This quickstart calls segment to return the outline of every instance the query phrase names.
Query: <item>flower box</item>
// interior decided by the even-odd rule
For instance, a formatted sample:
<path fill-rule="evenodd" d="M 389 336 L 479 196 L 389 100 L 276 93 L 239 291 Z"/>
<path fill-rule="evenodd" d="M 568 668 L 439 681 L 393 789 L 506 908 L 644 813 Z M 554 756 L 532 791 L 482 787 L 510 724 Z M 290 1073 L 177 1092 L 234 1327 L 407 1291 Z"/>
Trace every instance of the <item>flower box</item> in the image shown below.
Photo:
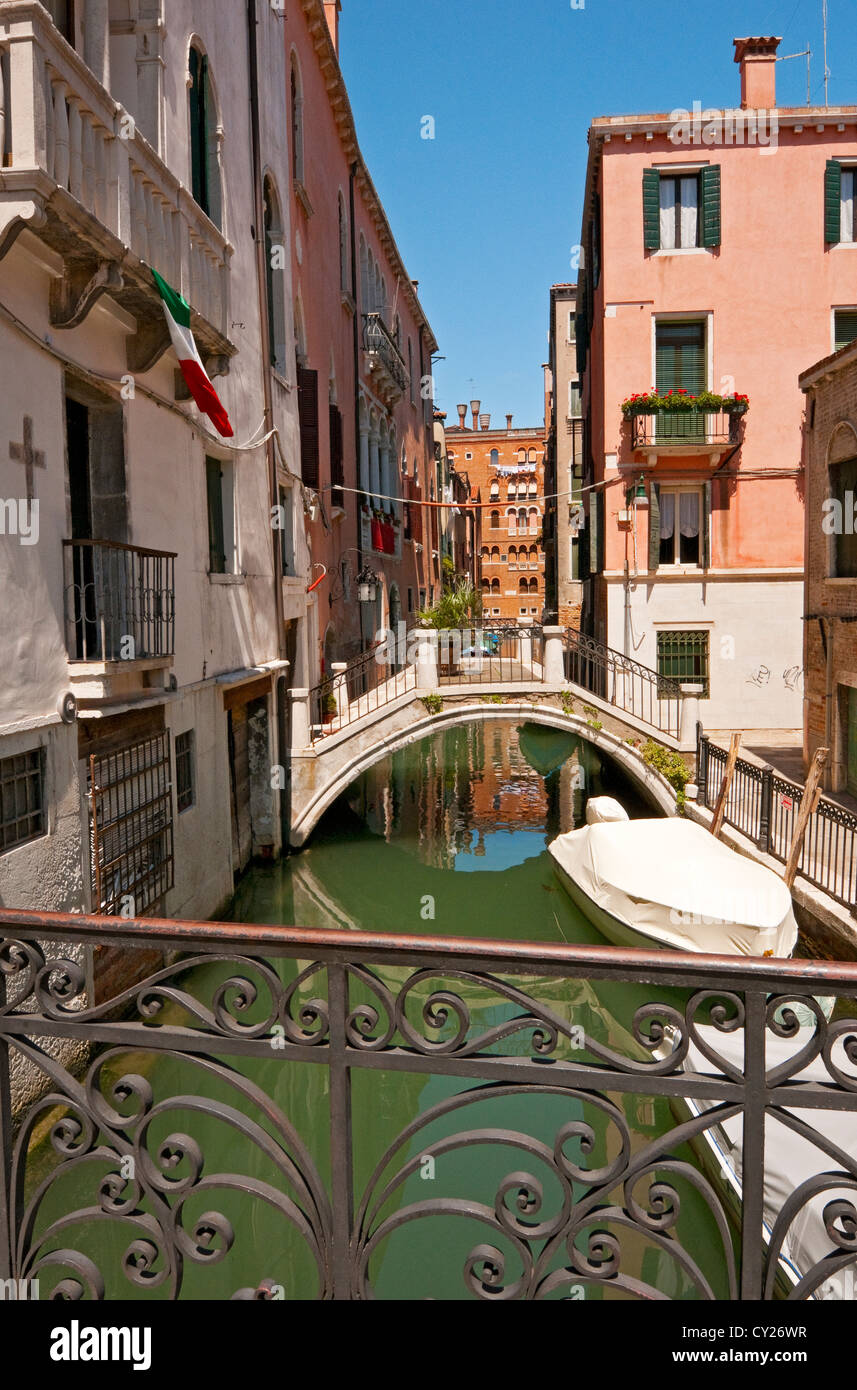
<path fill-rule="evenodd" d="M 741 393 L 725 396 L 706 390 L 695 395 L 682 388 L 661 394 L 656 391 L 634 394 L 621 403 L 623 417 L 630 419 L 640 415 L 652 415 L 666 413 L 685 413 L 696 412 L 702 414 L 724 413 L 734 415 L 744 415 L 749 408 L 749 398 Z"/>

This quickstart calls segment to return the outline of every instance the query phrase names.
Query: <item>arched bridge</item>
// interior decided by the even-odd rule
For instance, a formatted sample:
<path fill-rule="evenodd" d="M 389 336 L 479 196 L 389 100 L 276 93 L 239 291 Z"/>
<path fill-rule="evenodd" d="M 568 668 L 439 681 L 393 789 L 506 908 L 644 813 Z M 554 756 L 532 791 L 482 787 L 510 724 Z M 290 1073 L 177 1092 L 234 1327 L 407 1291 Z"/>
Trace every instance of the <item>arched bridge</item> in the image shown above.
<path fill-rule="evenodd" d="M 387 755 L 438 730 L 475 721 L 511 717 L 575 733 L 606 752 L 667 812 L 674 811 L 674 797 L 666 782 L 643 760 L 638 746 L 651 737 L 672 750 L 688 753 L 695 749 L 700 687 L 679 685 L 659 677 L 656 672 L 575 631 L 556 627 L 516 629 L 478 627 L 445 633 L 417 629 L 394 636 L 352 662 L 334 664 L 330 676 L 317 688 L 291 690 L 291 844 L 301 846 L 330 805 L 362 772 Z"/>

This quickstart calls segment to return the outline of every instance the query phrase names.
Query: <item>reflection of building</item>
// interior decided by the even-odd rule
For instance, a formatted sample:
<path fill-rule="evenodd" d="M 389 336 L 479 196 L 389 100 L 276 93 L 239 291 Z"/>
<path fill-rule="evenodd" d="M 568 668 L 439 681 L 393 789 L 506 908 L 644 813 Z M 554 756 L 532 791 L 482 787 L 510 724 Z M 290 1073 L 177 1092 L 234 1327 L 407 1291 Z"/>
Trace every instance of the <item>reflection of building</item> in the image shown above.
<path fill-rule="evenodd" d="M 546 610 L 563 626 L 579 628 L 582 598 L 580 567 L 580 549 L 583 449 L 583 426 L 580 385 L 576 354 L 576 284 L 558 284 L 550 288 L 549 360 L 545 367 L 545 434 L 546 438 L 545 489 L 548 499 L 545 506 Z"/>
<path fill-rule="evenodd" d="M 857 545 L 854 502 L 857 497 L 857 341 L 809 368 L 799 379 L 807 402 L 804 444 L 806 475 L 806 567 L 804 643 L 804 673 L 796 665 L 789 676 L 799 692 L 805 679 L 804 752 L 809 759 L 820 745 L 831 749 L 825 776 L 828 788 L 857 795 Z"/>
<path fill-rule="evenodd" d="M 512 429 L 512 415 L 507 415 L 505 429 L 490 429 L 490 415 L 480 413 L 481 401 L 471 401 L 472 429 L 465 425 L 467 406 L 458 405 L 459 426 L 446 428 L 447 452 L 457 472 L 468 474 L 472 497 L 481 504 L 477 512 L 478 577 L 482 593 L 483 616 L 488 619 L 535 623 L 541 620 L 545 594 L 543 537 L 544 485 L 544 438 L 542 429 Z"/>

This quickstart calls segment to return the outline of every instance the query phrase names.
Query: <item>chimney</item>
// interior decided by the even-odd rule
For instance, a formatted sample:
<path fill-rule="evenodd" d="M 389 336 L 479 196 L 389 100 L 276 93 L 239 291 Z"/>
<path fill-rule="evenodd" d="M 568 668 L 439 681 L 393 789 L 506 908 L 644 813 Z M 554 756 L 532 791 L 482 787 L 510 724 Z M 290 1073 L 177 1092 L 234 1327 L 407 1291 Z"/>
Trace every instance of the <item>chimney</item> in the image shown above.
<path fill-rule="evenodd" d="M 478 430 L 478 420 L 481 404 L 481 400 L 471 400 L 470 407 L 472 414 L 472 428 L 474 432 Z"/>
<path fill-rule="evenodd" d="M 741 92 L 740 97 L 742 109 L 771 110 L 776 107 L 776 53 L 782 38 L 771 36 L 737 38 L 733 40 L 735 50 L 734 61 L 739 64 Z"/>
<path fill-rule="evenodd" d="M 325 15 L 337 57 L 339 56 L 339 16 L 341 9 L 341 5 L 340 0 L 324 0 L 324 5 Z"/>
<path fill-rule="evenodd" d="M 457 404 L 457 410 L 459 418 L 459 428 L 463 430 L 466 429 L 466 420 L 467 408 L 466 404 Z"/>
<path fill-rule="evenodd" d="M 481 414 L 479 418 L 480 427 L 483 431 L 490 429 L 490 421 L 491 417 L 490 414 Z"/>
<path fill-rule="evenodd" d="M 512 427 L 513 414 L 506 414 L 506 423 L 507 431 L 511 433 Z"/>

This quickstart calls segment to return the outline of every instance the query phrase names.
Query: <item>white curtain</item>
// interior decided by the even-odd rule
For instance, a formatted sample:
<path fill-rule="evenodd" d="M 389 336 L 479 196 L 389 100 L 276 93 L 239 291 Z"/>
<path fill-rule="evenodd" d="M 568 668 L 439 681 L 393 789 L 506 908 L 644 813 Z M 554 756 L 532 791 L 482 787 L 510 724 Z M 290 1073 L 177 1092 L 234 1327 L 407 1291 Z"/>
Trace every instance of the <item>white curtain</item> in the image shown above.
<path fill-rule="evenodd" d="M 673 180 L 661 178 L 660 183 L 660 249 L 675 249 L 675 184 Z"/>
<path fill-rule="evenodd" d="M 660 534 L 661 540 L 671 540 L 675 530 L 675 493 L 662 493 L 660 499 Z"/>
<path fill-rule="evenodd" d="M 681 183 L 681 246 L 686 247 L 693 247 L 697 246 L 698 226 L 698 196 L 699 182 L 697 176 L 682 178 Z"/>
<path fill-rule="evenodd" d="M 842 241 L 854 241 L 854 217 L 855 203 L 854 199 L 855 187 L 855 171 L 851 169 L 841 169 L 841 223 L 840 236 Z"/>
<path fill-rule="evenodd" d="M 700 526 L 699 503 L 700 499 L 698 493 L 680 493 L 679 525 L 681 536 L 685 538 L 694 538 L 699 536 Z"/>

